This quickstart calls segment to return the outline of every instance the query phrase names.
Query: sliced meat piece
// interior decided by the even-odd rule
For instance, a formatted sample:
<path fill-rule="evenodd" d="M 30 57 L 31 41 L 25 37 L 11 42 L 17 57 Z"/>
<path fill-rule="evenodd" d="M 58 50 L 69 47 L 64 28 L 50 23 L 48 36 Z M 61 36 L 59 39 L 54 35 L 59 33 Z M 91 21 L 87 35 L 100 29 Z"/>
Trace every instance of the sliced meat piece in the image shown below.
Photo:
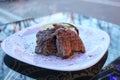
<path fill-rule="evenodd" d="M 56 39 L 57 51 L 58 51 L 57 55 L 63 58 L 67 58 L 71 56 L 72 55 L 71 51 L 72 53 L 71 48 L 71 42 L 69 36 L 70 35 L 66 32 L 68 31 L 62 28 L 59 29 L 55 31 L 57 32 L 54 33 L 58 33 L 56 35 Z"/>
<path fill-rule="evenodd" d="M 56 31 L 62 28 L 63 29 L 67 31 L 65 31 L 61 34 L 65 34 L 65 32 L 67 37 L 68 35 L 70 42 L 71 40 L 71 45 L 73 53 L 74 52 L 80 52 L 84 53 L 85 52 L 85 48 L 83 43 L 80 37 L 79 36 L 78 32 L 79 34 L 79 32 L 77 28 L 75 28 L 77 32 L 77 33 L 69 29 L 64 28 L 64 26 L 62 25 L 56 24 L 52 25 L 56 28 L 54 29 L 58 29 L 55 31 L 58 32 Z M 57 34 L 57 35 L 58 35 L 59 34 Z"/>
<path fill-rule="evenodd" d="M 46 39 L 44 42 L 44 46 L 45 45 L 43 49 L 43 51 L 49 55 L 56 55 L 57 51 L 56 42 L 56 37 L 54 35 L 54 37 Z"/>
<path fill-rule="evenodd" d="M 77 28 L 76 27 L 74 31 L 73 28 L 71 31 L 71 29 L 59 24 L 53 24 L 54 28 L 41 31 L 39 31 L 36 35 L 37 40 L 36 41 L 37 46 L 35 48 L 35 52 L 38 54 L 49 55 L 53 55 L 58 56 L 63 58 L 67 58 L 74 54 L 75 52 L 79 52 L 83 53 L 85 52 L 85 48 L 83 43 L 80 37 L 79 36 L 79 32 Z"/>
<path fill-rule="evenodd" d="M 78 34 L 77 34 L 73 31 L 69 31 L 69 35 L 71 35 L 70 38 L 72 50 L 74 52 L 80 52 L 84 53 L 85 52 L 85 48 L 83 43 L 81 39 Z"/>
<path fill-rule="evenodd" d="M 52 33 L 56 30 L 54 29 L 46 29 L 48 30 L 39 31 L 36 36 L 37 40 L 36 41 L 37 46 L 35 47 L 35 51 L 37 54 L 41 54 L 48 55 L 57 53 L 56 45 L 56 41 L 55 36 L 52 35 Z"/>

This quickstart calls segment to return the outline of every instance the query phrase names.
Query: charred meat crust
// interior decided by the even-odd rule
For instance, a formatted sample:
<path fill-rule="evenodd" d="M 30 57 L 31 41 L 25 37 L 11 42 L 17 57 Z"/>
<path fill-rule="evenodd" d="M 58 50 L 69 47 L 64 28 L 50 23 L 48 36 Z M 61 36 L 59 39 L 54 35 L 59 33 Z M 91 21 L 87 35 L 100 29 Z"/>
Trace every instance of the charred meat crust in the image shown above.
<path fill-rule="evenodd" d="M 83 53 L 85 52 L 85 48 L 83 43 L 81 39 L 78 34 L 79 32 L 76 33 L 76 32 L 66 28 L 62 25 L 57 24 L 53 24 L 54 28 L 50 29 L 42 30 L 44 31 L 39 31 L 36 35 L 37 40 L 36 41 L 37 46 L 35 48 L 35 52 L 38 54 L 49 55 L 53 55 L 58 56 L 63 58 L 67 58 L 74 54 L 75 52 L 79 52 Z"/>

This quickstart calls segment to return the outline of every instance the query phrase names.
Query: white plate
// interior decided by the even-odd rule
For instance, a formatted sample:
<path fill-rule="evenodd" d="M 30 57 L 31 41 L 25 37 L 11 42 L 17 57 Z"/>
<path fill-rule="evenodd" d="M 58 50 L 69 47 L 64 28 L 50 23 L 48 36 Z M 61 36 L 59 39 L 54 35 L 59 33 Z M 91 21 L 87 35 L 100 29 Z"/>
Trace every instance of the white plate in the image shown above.
<path fill-rule="evenodd" d="M 37 26 L 33 26 L 25 29 L 10 36 L 2 42 L 1 46 L 4 51 L 10 56 L 16 59 L 26 63 L 29 64 L 39 67 L 55 70 L 64 71 L 75 71 L 85 69 L 90 67 L 97 63 L 103 56 L 107 50 L 109 46 L 110 42 L 110 40 L 109 35 L 105 32 L 98 29 L 96 29 L 89 27 L 78 27 L 80 34 L 80 36 L 84 44 L 86 49 L 86 53 L 82 54 L 77 54 L 71 57 L 72 58 L 64 59 L 59 58 L 61 57 L 51 56 L 46 56 L 38 54 L 35 54 L 36 38 L 36 34 L 38 31 L 44 29 L 39 25 L 35 25 Z"/>

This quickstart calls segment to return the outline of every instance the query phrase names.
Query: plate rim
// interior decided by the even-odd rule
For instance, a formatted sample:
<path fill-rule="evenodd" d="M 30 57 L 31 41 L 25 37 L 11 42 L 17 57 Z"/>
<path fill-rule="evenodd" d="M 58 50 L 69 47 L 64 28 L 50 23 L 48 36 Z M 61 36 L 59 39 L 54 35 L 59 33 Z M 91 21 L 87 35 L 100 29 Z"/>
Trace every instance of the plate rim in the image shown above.
<path fill-rule="evenodd" d="M 18 59 L 17 60 L 18 60 L 27 64 L 29 64 L 37 67 L 40 67 L 40 68 L 46 68 L 46 69 L 50 69 L 50 70 L 57 70 L 57 71 L 78 71 L 78 70 L 82 70 L 88 68 L 94 65 L 95 64 L 99 61 L 101 60 L 102 57 L 104 56 L 105 53 L 106 53 L 106 51 L 108 50 L 110 44 L 110 38 L 107 32 L 104 31 L 96 28 L 87 27 L 86 25 L 85 28 L 94 29 L 94 30 L 99 30 L 100 32 L 103 32 L 106 36 L 107 37 L 108 43 L 106 44 L 107 46 L 105 50 L 103 53 L 101 53 L 102 55 L 95 63 L 88 67 L 82 68 L 81 69 L 70 69 L 70 70 L 65 70 L 65 69 L 58 69 L 56 68 L 56 69 L 50 68 L 50 67 L 42 67 L 42 66 L 38 66 L 33 64 L 34 64 L 28 63 L 26 61 L 23 61 Z M 19 31 L 11 35 L 11 36 L 9 36 L 5 40 L 3 40 L 3 42 L 1 43 L 1 47 L 3 50 L 7 55 L 11 56 L 11 57 L 16 59 L 14 56 L 12 56 L 5 50 L 5 41 L 8 40 L 10 37 L 25 32 L 27 29 L 32 29 L 32 28 L 35 28 L 38 27 L 38 26 L 41 27 L 41 25 L 39 24 L 33 26 L 30 26 L 30 27 L 26 28 L 24 30 Z M 82 28 L 83 26 L 81 26 Z M 80 27 L 80 24 L 79 27 Z M 74 24 L 76 26 L 76 25 Z M 37 25 L 39 25 L 37 26 Z M 78 25 L 77 26 L 78 26 Z"/>

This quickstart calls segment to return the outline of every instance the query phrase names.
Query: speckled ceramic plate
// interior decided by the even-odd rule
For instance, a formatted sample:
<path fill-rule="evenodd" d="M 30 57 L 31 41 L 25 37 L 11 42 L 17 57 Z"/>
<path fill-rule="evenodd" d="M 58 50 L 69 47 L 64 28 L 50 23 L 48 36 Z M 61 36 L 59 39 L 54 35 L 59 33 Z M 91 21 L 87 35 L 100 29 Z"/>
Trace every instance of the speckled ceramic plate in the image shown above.
<path fill-rule="evenodd" d="M 10 36 L 3 41 L 1 45 L 2 49 L 6 52 L 5 53 L 12 57 L 25 63 L 33 65 L 39 67 L 55 70 L 64 71 L 75 71 L 85 69 L 90 67 L 97 63 L 103 56 L 107 50 L 109 46 L 110 42 L 110 40 L 109 35 L 105 32 L 98 29 L 93 28 L 89 27 L 82 27 L 77 25 L 77 27 L 80 33 L 80 36 L 84 44 L 86 49 L 86 53 L 82 54 L 76 54 L 71 57 L 67 59 L 61 59 L 60 57 L 52 56 L 46 56 L 38 54 L 35 54 L 36 38 L 36 34 L 39 30 L 43 30 L 44 29 L 43 27 L 39 25 L 35 25 L 25 29 Z"/>

